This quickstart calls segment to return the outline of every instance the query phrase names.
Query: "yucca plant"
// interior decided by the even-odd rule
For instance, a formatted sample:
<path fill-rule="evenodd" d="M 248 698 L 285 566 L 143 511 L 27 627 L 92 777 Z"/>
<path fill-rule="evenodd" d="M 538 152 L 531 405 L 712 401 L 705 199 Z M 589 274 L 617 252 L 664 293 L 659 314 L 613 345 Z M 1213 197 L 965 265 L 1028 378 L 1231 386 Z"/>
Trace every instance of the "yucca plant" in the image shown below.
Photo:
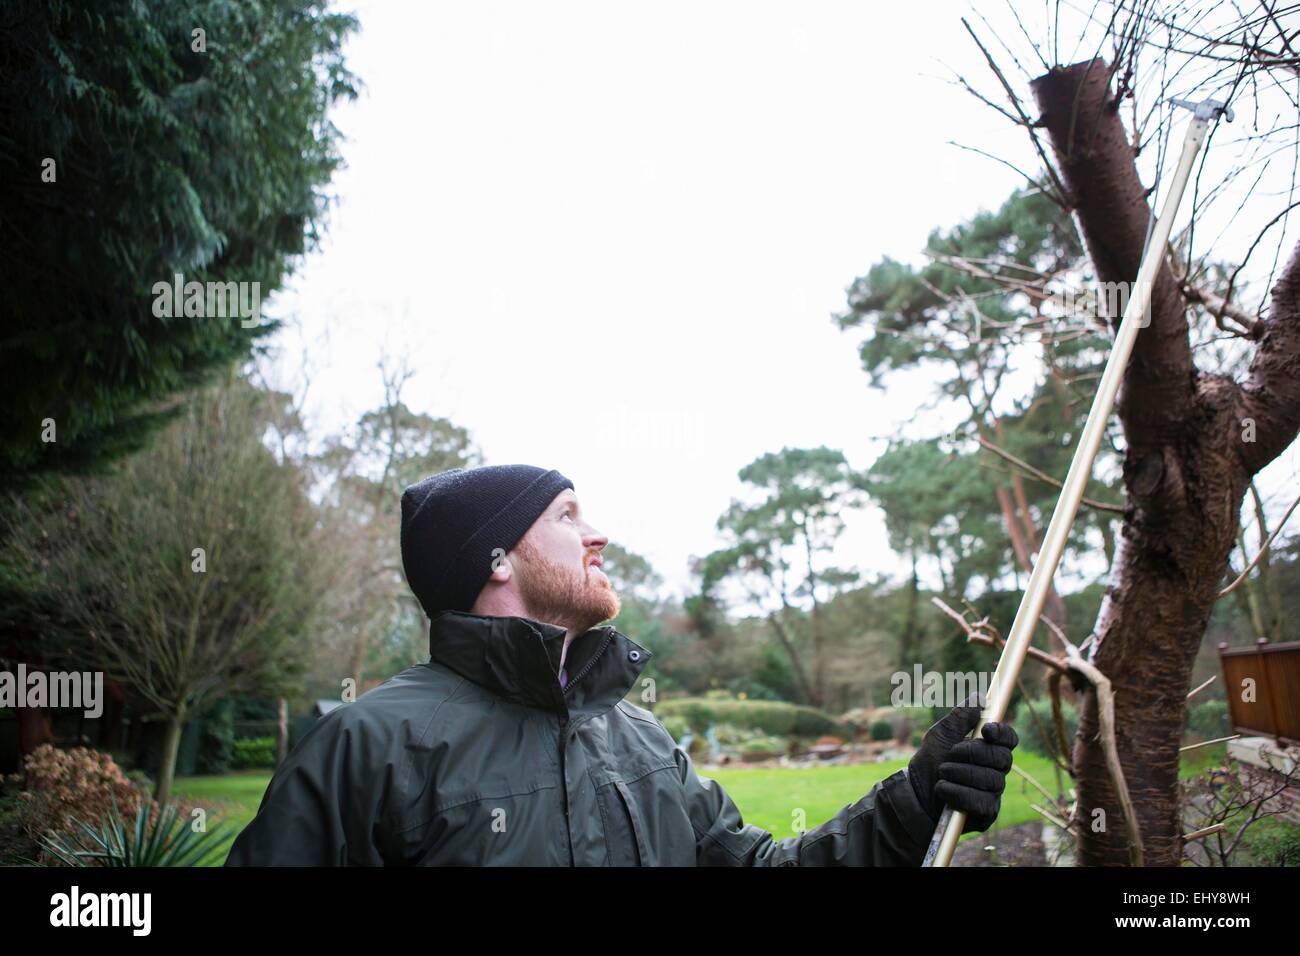
<path fill-rule="evenodd" d="M 67 832 L 49 834 L 41 840 L 41 847 L 60 865 L 115 867 L 178 867 L 201 866 L 209 862 L 224 848 L 232 836 L 222 822 L 208 831 L 195 831 L 186 818 L 179 816 L 176 802 L 168 802 L 152 819 L 149 801 L 142 802 L 131 825 L 122 820 L 115 799 L 109 812 L 96 826 L 74 817 Z"/>

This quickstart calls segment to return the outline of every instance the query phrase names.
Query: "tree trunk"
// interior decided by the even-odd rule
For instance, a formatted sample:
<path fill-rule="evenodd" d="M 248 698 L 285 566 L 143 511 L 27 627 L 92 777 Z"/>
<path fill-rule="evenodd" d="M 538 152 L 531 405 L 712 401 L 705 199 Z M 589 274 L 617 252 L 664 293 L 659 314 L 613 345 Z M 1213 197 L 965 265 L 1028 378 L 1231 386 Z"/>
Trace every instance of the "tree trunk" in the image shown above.
<path fill-rule="evenodd" d="M 1031 514 L 1020 473 L 1013 470 L 1011 477 L 1010 499 L 1003 501 L 1009 493 L 1004 489 L 998 488 L 998 496 L 1009 530 L 1020 524 L 1021 534 L 1012 533 L 1013 546 L 1018 538 L 1022 541 L 1016 555 L 1027 574 L 1032 573 L 1034 560 L 1040 548 L 1038 533 Z M 1050 581 L 1044 607 L 1044 616 L 1064 631 L 1067 627 L 1067 613 L 1064 601 Z M 1004 429 L 1000 418 L 993 418 L 993 424 L 998 444 L 1006 448 Z"/>
<path fill-rule="evenodd" d="M 353 647 L 353 653 L 351 663 L 351 675 L 355 683 L 355 692 L 358 697 L 363 692 L 362 683 L 364 663 L 368 645 L 368 636 L 364 626 L 357 634 Z"/>
<path fill-rule="evenodd" d="M 1126 438 L 1124 478 L 1128 501 L 1109 583 L 1094 630 L 1090 659 L 1114 683 L 1118 754 L 1138 818 L 1146 865 L 1178 866 L 1182 857 L 1178 775 L 1180 742 L 1192 669 L 1236 539 L 1242 502 L 1250 477 L 1291 443 L 1300 424 L 1300 320 L 1300 255 L 1295 255 L 1275 287 L 1265 335 L 1256 349 L 1247 384 L 1199 371 L 1192 362 L 1184 297 L 1166 261 L 1153 287 L 1149 325 L 1141 330 L 1115 406 Z M 1111 70 L 1102 59 L 1052 70 L 1031 85 L 1099 282 L 1132 282 L 1138 271 L 1151 213 L 1110 85 Z M 1083 865 L 1126 865 L 1129 852 L 1121 812 L 1099 745 L 1096 695 L 1084 694 L 1073 755 L 1081 830 L 1078 859 Z M 1247 419 L 1257 431 L 1245 439 Z"/>
<path fill-rule="evenodd" d="M 18 724 L 19 754 L 25 756 L 43 744 L 53 744 L 54 740 L 50 718 L 48 712 L 42 708 L 20 707 L 16 709 Z"/>
<path fill-rule="evenodd" d="M 1257 638 L 1268 636 L 1254 582 L 1248 575 L 1237 590 L 1240 595 L 1246 614 L 1250 621 L 1253 631 L 1253 636 Z M 1251 560 L 1243 532 L 1239 530 L 1238 535 L 1238 545 L 1243 557 L 1243 568 L 1248 565 Z"/>
<path fill-rule="evenodd" d="M 822 629 L 821 610 L 816 591 L 817 581 L 814 569 L 811 536 L 806 519 L 801 527 L 808 566 L 808 580 L 809 594 L 812 602 L 811 617 L 813 653 L 813 682 L 816 700 L 815 706 L 824 707 L 826 700 L 826 659 Z"/>
<path fill-rule="evenodd" d="M 1259 589 L 1263 596 L 1263 603 L 1267 605 L 1267 617 L 1264 627 L 1257 636 L 1267 636 L 1271 642 L 1280 642 L 1284 640 L 1283 618 L 1280 595 L 1272 576 L 1271 559 L 1270 551 L 1264 550 L 1258 563 Z M 1269 533 L 1262 500 L 1255 485 L 1252 480 L 1249 490 L 1255 513 L 1259 548 L 1267 540 Z M 1251 556 L 1247 555 L 1245 561 L 1250 562 Z M 1261 618 L 1265 611 L 1261 606 Z"/>
<path fill-rule="evenodd" d="M 278 770 L 288 753 L 288 700 L 281 696 L 278 700 L 277 715 L 277 732 L 275 765 Z"/>
<path fill-rule="evenodd" d="M 155 787 L 154 798 L 161 806 L 169 800 L 176 768 L 178 751 L 183 728 L 184 716 L 184 708 L 168 715 L 162 749 L 161 760 Z"/>
<path fill-rule="evenodd" d="M 909 671 L 916 659 L 915 652 L 919 597 L 919 581 L 917 569 L 917 550 L 915 544 L 910 545 L 911 571 L 906 599 L 904 620 L 900 638 L 899 658 L 898 665 L 900 670 Z"/>
<path fill-rule="evenodd" d="M 797 651 L 784 626 L 778 616 L 779 612 L 774 611 L 769 614 L 768 619 L 790 660 L 795 679 L 808 704 L 819 708 L 821 704 L 801 662 Z"/>

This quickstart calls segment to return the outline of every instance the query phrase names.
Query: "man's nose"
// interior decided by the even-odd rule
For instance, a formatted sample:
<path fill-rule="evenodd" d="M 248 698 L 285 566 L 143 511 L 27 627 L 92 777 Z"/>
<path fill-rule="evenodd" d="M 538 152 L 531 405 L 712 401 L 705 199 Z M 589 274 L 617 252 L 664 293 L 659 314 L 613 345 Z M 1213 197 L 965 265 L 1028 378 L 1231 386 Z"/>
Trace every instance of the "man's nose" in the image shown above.
<path fill-rule="evenodd" d="M 599 550 L 608 544 L 609 538 L 602 534 L 595 529 L 588 526 L 584 534 L 583 541 L 585 547 Z"/>

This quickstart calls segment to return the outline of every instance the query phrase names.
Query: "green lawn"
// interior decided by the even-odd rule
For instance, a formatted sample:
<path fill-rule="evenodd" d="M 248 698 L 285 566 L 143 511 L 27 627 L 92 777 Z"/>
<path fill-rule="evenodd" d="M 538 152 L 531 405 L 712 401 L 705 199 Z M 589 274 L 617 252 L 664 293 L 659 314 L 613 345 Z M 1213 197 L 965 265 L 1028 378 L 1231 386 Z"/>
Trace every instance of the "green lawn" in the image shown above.
<path fill-rule="evenodd" d="M 1179 778 L 1185 780 L 1198 775 L 1207 771 L 1213 767 L 1220 767 L 1227 764 L 1227 743 L 1219 743 L 1184 752 L 1181 756 L 1180 763 Z"/>
<path fill-rule="evenodd" d="M 721 768 L 702 774 L 719 781 L 740 808 L 746 823 L 758 825 L 780 838 L 794 835 L 795 809 L 803 810 L 807 829 L 826 821 L 844 806 L 855 802 L 877 782 L 906 766 L 906 760 L 888 762 L 803 768 Z M 180 777 L 174 782 L 175 795 L 207 807 L 212 820 L 227 819 L 240 829 L 253 819 L 271 776 L 270 771 L 254 770 L 219 776 Z M 1045 796 L 1017 774 L 1009 775 L 998 820 L 990 831 L 1042 818 L 1029 804 L 1044 805 Z M 1187 752 L 1184 757 L 1179 776 L 1186 778 L 1225 761 L 1226 745 L 1220 744 Z M 1013 761 L 1051 792 L 1058 792 L 1051 761 L 1034 753 L 1017 751 Z M 963 836 L 962 840 L 981 837 L 974 833 Z"/>
<path fill-rule="evenodd" d="M 859 799 L 872 785 L 907 765 L 905 760 L 882 763 L 830 766 L 806 769 L 720 768 L 706 774 L 719 782 L 741 809 L 746 823 L 757 824 L 779 838 L 794 835 L 794 808 L 804 809 L 808 829 L 829 818 L 842 807 Z M 1014 772 L 1008 778 L 997 823 L 988 832 L 1042 818 L 1029 804 L 1045 806 L 1046 796 Z M 1180 765 L 1180 777 L 1184 780 L 1226 763 L 1226 744 L 1222 743 L 1185 752 Z M 1017 750 L 1014 754 L 1014 765 L 1026 771 L 1050 792 L 1059 793 L 1051 760 L 1032 752 Z M 979 834 L 967 834 L 961 839 L 969 839 Z M 1068 787 L 1068 777 L 1062 776 Z"/>
<path fill-rule="evenodd" d="M 210 828 L 218 821 L 229 821 L 233 830 L 242 830 L 255 816 L 265 790 L 271 778 L 271 771 L 251 770 L 216 776 L 177 777 L 173 786 L 173 796 L 199 805 L 208 810 Z"/>
<path fill-rule="evenodd" d="M 883 763 L 814 767 L 805 769 L 781 768 L 723 768 L 703 774 L 717 780 L 735 800 L 747 822 L 771 831 L 778 838 L 793 835 L 793 808 L 804 810 L 808 829 L 826 820 L 846 805 L 857 801 L 871 786 L 906 765 L 905 759 Z M 245 771 L 227 775 L 182 777 L 175 780 L 175 795 L 207 807 L 212 820 L 229 820 L 240 829 L 253 819 L 271 775 L 268 771 Z M 1043 803 L 1043 795 L 1014 773 L 1008 780 L 997 827 L 1026 822 L 1038 816 L 1029 806 L 1030 802 Z M 1051 791 L 1056 790 L 1050 761 L 1034 754 L 1015 753 L 1015 762 Z"/>
<path fill-rule="evenodd" d="M 830 818 L 844 806 L 855 802 L 875 784 L 908 764 L 905 759 L 881 763 L 837 765 L 804 769 L 784 768 L 722 768 L 703 774 L 717 780 L 737 804 L 747 824 L 754 824 L 781 838 L 795 835 L 795 809 L 804 810 L 806 828 L 811 828 Z M 1029 804 L 1045 805 L 1047 797 L 1014 772 L 1008 777 L 998 820 L 989 831 L 1042 818 Z M 1025 770 L 1051 792 L 1057 792 L 1051 761 L 1036 754 L 1015 752 L 1014 764 Z M 961 839 L 981 836 L 972 832 Z"/>

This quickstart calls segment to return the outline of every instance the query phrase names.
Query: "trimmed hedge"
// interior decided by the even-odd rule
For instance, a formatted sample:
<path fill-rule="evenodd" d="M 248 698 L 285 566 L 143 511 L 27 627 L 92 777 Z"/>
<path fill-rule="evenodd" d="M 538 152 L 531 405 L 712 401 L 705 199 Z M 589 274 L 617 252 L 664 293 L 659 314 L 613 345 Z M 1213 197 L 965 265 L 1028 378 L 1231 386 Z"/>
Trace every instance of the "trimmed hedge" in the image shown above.
<path fill-rule="evenodd" d="M 270 769 L 275 767 L 275 757 L 276 741 L 274 737 L 241 738 L 233 741 L 233 754 L 231 763 L 232 769 Z"/>
<path fill-rule="evenodd" d="M 780 701 L 713 699 L 695 697 L 661 701 L 655 709 L 656 716 L 662 721 L 674 718 L 684 721 L 694 732 L 701 733 L 711 725 L 724 724 L 761 731 L 769 736 L 847 736 L 847 729 L 826 714 L 814 708 Z"/>

